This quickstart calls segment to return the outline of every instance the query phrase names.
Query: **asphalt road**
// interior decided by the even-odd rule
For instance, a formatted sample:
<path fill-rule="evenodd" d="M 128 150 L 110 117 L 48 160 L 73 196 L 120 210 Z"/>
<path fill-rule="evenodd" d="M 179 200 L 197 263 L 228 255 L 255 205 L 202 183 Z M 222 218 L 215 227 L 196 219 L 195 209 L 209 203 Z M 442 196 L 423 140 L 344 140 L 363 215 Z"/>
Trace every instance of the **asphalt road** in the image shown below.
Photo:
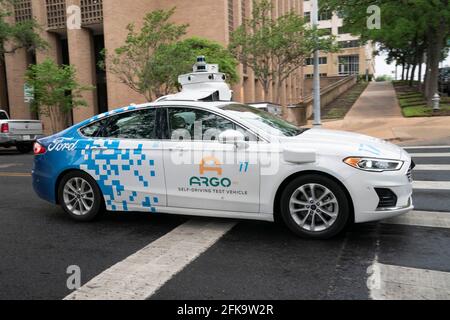
<path fill-rule="evenodd" d="M 429 213 L 419 213 L 414 222 L 404 220 L 356 225 L 340 237 L 327 241 L 309 241 L 296 238 L 282 226 L 262 222 L 240 221 L 219 240 L 177 272 L 152 295 L 150 299 L 347 299 L 402 298 L 410 292 L 417 292 L 416 298 L 450 298 L 450 287 L 442 288 L 435 282 L 448 283 L 450 275 L 450 190 L 416 190 L 414 198 L 417 211 L 430 211 L 440 216 L 429 223 Z M 119 213 L 109 214 L 98 222 L 86 224 L 73 222 L 63 214 L 62 210 L 38 199 L 32 190 L 30 172 L 33 159 L 31 155 L 20 155 L 14 151 L 0 150 L 0 299 L 62 299 L 72 292 L 66 286 L 68 275 L 66 271 L 69 266 L 76 265 L 82 269 L 82 285 L 107 269 L 183 225 L 191 218 L 157 214 Z M 450 181 L 450 170 L 419 170 L 414 173 L 415 179 L 422 181 Z M 450 157 L 419 157 L 415 158 L 417 164 L 450 165 Z M 450 152 L 450 147 L 441 149 L 408 149 L 413 154 Z"/>

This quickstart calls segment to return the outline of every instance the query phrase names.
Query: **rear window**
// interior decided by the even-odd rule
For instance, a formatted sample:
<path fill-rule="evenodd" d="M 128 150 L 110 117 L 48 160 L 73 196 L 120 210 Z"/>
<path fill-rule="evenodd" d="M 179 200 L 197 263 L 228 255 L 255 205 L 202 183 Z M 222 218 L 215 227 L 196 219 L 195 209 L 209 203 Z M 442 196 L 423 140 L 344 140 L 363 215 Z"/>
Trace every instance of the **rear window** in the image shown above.
<path fill-rule="evenodd" d="M 8 120 L 8 116 L 7 115 L 4 111 L 0 111 L 0 120 Z"/>

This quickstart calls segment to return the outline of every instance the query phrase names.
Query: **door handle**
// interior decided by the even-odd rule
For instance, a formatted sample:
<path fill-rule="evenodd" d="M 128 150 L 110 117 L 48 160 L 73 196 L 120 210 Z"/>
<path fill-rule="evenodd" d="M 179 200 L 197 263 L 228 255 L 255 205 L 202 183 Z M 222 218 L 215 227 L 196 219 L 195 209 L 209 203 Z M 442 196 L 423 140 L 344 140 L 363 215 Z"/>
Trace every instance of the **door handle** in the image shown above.
<path fill-rule="evenodd" d="M 188 148 L 182 146 L 179 146 L 170 148 L 169 147 L 169 151 L 175 152 L 176 151 L 181 151 L 179 152 L 184 151 Z"/>

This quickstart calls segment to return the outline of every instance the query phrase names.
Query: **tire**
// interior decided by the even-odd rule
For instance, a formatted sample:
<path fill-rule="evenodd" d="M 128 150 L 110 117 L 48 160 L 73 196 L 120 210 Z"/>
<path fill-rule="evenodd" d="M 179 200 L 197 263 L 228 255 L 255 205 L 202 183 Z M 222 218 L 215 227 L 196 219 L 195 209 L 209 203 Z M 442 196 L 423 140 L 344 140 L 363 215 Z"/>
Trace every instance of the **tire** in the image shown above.
<path fill-rule="evenodd" d="M 31 144 L 25 144 L 21 143 L 23 144 L 17 144 L 16 147 L 19 152 L 23 154 L 27 154 L 30 153 L 33 149 L 33 145 Z"/>
<path fill-rule="evenodd" d="M 331 179 L 317 174 L 309 174 L 295 179 L 287 185 L 282 194 L 280 201 L 280 211 L 282 219 L 288 228 L 298 236 L 303 238 L 318 239 L 328 239 L 334 237 L 344 230 L 350 221 L 351 215 L 349 201 L 342 186 Z M 311 194 L 313 189 L 315 194 Z"/>
<path fill-rule="evenodd" d="M 99 218 L 104 211 L 104 203 L 102 194 L 95 180 L 91 176 L 84 172 L 80 171 L 74 171 L 65 175 L 61 180 L 58 187 L 58 201 L 64 210 L 73 220 L 81 222 L 89 222 Z"/>

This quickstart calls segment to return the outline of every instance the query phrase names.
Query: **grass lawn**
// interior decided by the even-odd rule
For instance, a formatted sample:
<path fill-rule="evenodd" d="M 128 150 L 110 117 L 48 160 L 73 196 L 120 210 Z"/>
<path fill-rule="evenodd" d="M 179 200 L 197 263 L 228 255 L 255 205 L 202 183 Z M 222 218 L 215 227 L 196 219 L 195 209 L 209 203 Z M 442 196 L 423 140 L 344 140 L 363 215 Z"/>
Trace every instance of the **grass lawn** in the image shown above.
<path fill-rule="evenodd" d="M 402 112 L 405 117 L 421 117 L 444 116 L 450 116 L 450 97 L 441 97 L 440 111 L 434 111 L 428 106 L 425 98 L 418 88 L 418 83 L 416 83 L 411 87 L 409 87 L 407 82 L 398 81 L 394 81 L 393 84 L 397 94 L 398 99 Z"/>
<path fill-rule="evenodd" d="M 350 89 L 342 94 L 338 98 L 328 105 L 322 110 L 323 115 L 323 119 L 328 120 L 341 119 L 345 117 L 345 116 L 367 87 L 369 83 L 363 82 L 359 82 L 354 86 Z"/>

